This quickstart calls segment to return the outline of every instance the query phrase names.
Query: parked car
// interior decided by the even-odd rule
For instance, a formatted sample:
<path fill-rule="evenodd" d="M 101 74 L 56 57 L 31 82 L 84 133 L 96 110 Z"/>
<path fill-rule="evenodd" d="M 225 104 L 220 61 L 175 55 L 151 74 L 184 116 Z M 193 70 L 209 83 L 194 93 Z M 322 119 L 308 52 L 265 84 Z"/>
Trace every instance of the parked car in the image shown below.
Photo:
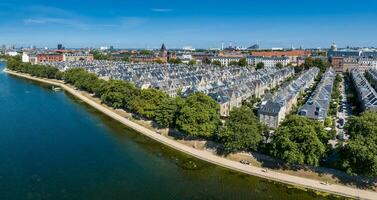
<path fill-rule="evenodd" d="M 344 118 L 340 118 L 338 121 L 338 123 L 342 126 L 344 126 L 344 122 L 345 122 Z"/>
<path fill-rule="evenodd" d="M 340 133 L 335 137 L 339 140 L 344 140 L 344 136 L 345 136 L 343 132 Z"/>

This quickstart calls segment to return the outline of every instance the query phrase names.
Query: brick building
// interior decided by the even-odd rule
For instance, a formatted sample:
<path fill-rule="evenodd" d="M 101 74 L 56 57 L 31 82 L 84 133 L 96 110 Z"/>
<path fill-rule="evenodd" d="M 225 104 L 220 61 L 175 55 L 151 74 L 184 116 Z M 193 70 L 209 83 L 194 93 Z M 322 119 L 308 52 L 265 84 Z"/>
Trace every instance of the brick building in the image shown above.
<path fill-rule="evenodd" d="M 60 62 L 64 61 L 64 57 L 63 54 L 60 54 L 53 53 L 49 54 L 38 54 L 37 57 L 37 63 L 46 62 Z"/>

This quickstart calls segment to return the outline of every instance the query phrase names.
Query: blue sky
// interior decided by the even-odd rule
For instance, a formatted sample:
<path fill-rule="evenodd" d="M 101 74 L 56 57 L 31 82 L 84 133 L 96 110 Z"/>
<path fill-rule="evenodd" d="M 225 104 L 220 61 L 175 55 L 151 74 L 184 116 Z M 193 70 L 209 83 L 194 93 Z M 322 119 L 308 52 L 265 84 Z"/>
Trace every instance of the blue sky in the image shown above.
<path fill-rule="evenodd" d="M 116 47 L 145 48 L 158 47 L 163 41 L 167 44 L 168 48 L 188 46 L 201 47 L 220 47 L 222 42 L 248 46 L 258 42 L 262 47 L 289 47 L 293 45 L 297 47 L 327 47 L 334 41 L 340 46 L 377 46 L 377 1 L 373 0 L 263 0 L 184 0 L 132 0 L 110 0 L 104 1 L 86 0 L 0 0 L 0 44 L 32 45 L 53 47 L 58 43 L 62 43 L 68 47 L 94 47 L 112 45 Z"/>

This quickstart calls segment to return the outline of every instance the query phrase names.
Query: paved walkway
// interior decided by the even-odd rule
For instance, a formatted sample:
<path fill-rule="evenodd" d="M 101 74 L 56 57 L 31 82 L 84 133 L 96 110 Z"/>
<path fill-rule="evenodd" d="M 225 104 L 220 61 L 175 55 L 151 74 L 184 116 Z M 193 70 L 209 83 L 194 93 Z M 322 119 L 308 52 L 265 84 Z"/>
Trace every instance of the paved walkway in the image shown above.
<path fill-rule="evenodd" d="M 233 170 L 267 179 L 292 185 L 301 186 L 307 188 L 339 195 L 353 198 L 377 200 L 377 192 L 375 192 L 334 184 L 330 185 L 322 183 L 319 181 L 277 172 L 271 170 L 267 171 L 261 168 L 247 165 L 218 156 L 208 151 L 195 149 L 168 138 L 148 129 L 125 118 L 105 107 L 84 96 L 78 91 L 62 83 L 62 82 L 38 78 L 32 77 L 28 75 L 7 71 L 7 73 L 17 76 L 53 85 L 58 86 L 85 102 L 91 106 L 112 118 L 133 129 L 159 142 L 172 148 L 202 160 Z"/>

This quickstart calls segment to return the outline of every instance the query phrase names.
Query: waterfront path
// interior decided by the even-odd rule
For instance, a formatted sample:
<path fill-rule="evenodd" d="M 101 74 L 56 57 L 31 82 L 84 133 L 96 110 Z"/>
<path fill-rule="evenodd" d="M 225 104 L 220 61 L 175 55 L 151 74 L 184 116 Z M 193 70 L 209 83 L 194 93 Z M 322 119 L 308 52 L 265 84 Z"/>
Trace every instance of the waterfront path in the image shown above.
<path fill-rule="evenodd" d="M 377 200 L 377 192 L 374 192 L 350 187 L 334 184 L 325 184 L 317 180 L 313 180 L 308 178 L 300 177 L 269 170 L 267 171 L 262 168 L 247 165 L 218 156 L 209 151 L 195 149 L 180 143 L 172 139 L 168 138 L 153 131 L 129 120 L 100 104 L 81 94 L 80 91 L 76 90 L 60 81 L 38 78 L 25 74 L 5 70 L 3 70 L 9 74 L 28 79 L 49 84 L 63 88 L 63 89 L 91 106 L 101 112 L 129 127 L 147 136 L 152 139 L 177 150 L 202 160 L 236 171 L 271 180 L 284 183 L 291 185 L 304 187 L 310 189 L 321 191 L 352 198 Z"/>

